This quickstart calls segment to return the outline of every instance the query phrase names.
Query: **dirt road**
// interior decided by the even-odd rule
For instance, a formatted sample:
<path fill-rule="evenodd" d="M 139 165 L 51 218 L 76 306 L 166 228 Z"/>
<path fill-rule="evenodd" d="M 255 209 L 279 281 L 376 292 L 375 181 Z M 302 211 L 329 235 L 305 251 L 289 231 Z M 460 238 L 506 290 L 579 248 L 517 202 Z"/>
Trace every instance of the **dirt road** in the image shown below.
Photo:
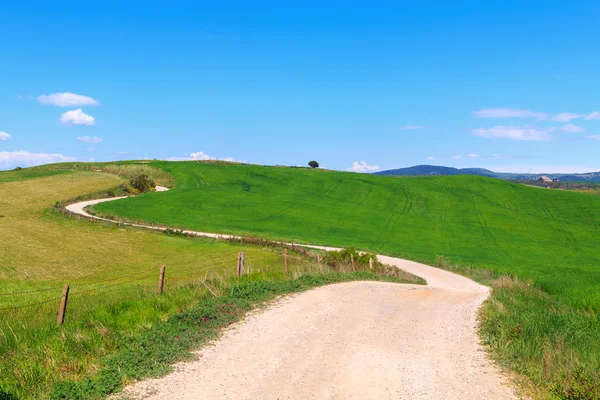
<path fill-rule="evenodd" d="M 476 312 L 489 293 L 489 289 L 459 275 L 418 263 L 380 255 L 380 260 L 426 279 L 428 286 L 367 282 L 356 282 L 337 284 L 282 298 L 267 309 L 255 313 L 228 329 L 221 339 L 199 351 L 197 361 L 177 365 L 174 372 L 162 378 L 139 382 L 124 389 L 128 397 L 148 399 L 479 399 L 517 399 L 507 380 L 489 360 L 479 344 L 476 328 Z M 70 211 L 84 215 L 83 207 L 93 202 L 85 202 L 69 206 Z M 221 236 L 213 233 L 190 232 L 204 236 Z"/>

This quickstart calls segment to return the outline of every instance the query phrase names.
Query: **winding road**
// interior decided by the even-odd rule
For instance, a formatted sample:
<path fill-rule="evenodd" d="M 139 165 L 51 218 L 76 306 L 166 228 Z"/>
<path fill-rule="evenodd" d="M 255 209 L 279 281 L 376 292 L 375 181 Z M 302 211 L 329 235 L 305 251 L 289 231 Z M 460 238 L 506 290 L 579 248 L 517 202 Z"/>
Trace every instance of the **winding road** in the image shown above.
<path fill-rule="evenodd" d="M 477 310 L 489 295 L 489 289 L 465 277 L 422 264 L 379 254 L 380 261 L 424 278 L 428 285 L 405 285 L 377 282 L 353 282 L 330 285 L 279 299 L 266 309 L 257 311 L 227 329 L 220 339 L 198 351 L 196 361 L 177 364 L 174 372 L 164 377 L 142 381 L 124 388 L 128 397 L 144 399 L 482 399 L 518 399 L 510 382 L 488 358 L 477 337 Z M 110 198 L 72 204 L 66 207 L 72 213 L 111 222 L 115 221 L 98 218 L 84 212 L 86 206 L 119 199 Z M 228 238 L 232 236 L 185 230 L 191 235 Z M 167 228 L 133 224 L 123 224 L 162 231 Z M 330 250 L 335 248 L 316 246 L 306 246 Z"/>

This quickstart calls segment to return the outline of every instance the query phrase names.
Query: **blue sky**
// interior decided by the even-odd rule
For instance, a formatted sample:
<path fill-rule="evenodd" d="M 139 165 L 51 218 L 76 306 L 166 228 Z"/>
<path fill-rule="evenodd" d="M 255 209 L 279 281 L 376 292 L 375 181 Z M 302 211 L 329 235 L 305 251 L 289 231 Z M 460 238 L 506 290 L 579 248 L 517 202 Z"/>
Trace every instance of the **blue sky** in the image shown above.
<path fill-rule="evenodd" d="M 134 2 L 31 2 L 4 3 L 0 8 L 0 55 L 0 169 L 71 159 L 82 160 L 224 158 L 264 164 L 304 165 L 313 158 L 329 169 L 372 171 L 421 164 L 486 167 L 499 171 L 569 172 L 600 170 L 600 57 L 597 50 L 600 33 L 600 5 L 597 1 L 379 2 L 326 1 L 280 2 Z"/>

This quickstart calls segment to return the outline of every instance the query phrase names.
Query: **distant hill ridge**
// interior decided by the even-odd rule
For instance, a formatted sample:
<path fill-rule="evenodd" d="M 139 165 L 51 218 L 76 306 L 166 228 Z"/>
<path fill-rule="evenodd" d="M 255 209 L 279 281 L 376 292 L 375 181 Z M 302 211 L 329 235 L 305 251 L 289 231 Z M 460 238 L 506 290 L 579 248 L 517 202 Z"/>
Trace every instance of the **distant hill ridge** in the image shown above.
<path fill-rule="evenodd" d="M 496 172 L 482 168 L 458 168 L 442 166 L 424 165 L 420 165 L 410 167 L 376 172 L 375 175 L 404 176 L 429 176 L 452 175 L 474 175 L 491 177 L 505 179 L 512 179 L 529 180 L 536 179 L 543 175 L 563 181 L 571 181 L 600 182 L 600 172 L 594 172 L 574 174 L 564 173 L 506 173 Z"/>

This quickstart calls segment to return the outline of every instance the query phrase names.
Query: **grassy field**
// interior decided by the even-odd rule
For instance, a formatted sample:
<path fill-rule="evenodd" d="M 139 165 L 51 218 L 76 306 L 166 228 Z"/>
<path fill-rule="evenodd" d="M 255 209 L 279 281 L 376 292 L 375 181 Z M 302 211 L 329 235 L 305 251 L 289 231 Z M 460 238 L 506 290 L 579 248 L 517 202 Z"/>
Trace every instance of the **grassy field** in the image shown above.
<path fill-rule="evenodd" d="M 551 294 L 574 305 L 600 310 L 600 198 L 573 192 L 544 190 L 514 184 L 498 179 L 470 176 L 415 178 L 396 178 L 318 170 L 194 162 L 180 163 L 158 162 L 150 164 L 173 174 L 178 185 L 175 190 L 157 195 L 148 195 L 102 204 L 95 207 L 98 212 L 210 232 L 262 235 L 274 239 L 286 238 L 304 242 L 341 246 L 352 244 L 364 249 L 433 263 L 437 256 L 443 256 L 449 263 L 479 267 L 533 281 Z"/>
<path fill-rule="evenodd" d="M 175 190 L 154 197 L 146 195 L 96 206 L 97 211 L 155 223 L 221 233 L 259 234 L 272 239 L 289 238 L 301 242 L 340 246 L 354 244 L 363 249 L 414 259 L 462 273 L 493 287 L 492 296 L 481 311 L 480 334 L 495 360 L 514 372 L 528 393 L 538 399 L 595 399 L 600 397 L 600 268 L 600 198 L 586 194 L 516 185 L 502 180 L 471 176 L 396 178 L 318 170 L 211 163 L 177 163 L 159 162 L 151 164 L 173 174 L 177 185 Z"/>
<path fill-rule="evenodd" d="M 258 276 L 283 277 L 283 258 L 281 249 L 267 248 L 209 240 L 172 236 L 153 232 L 95 224 L 68 218 L 53 209 L 54 203 L 86 193 L 105 190 L 118 186 L 122 181 L 117 175 L 87 171 L 86 167 L 73 172 L 48 169 L 0 172 L 0 293 L 0 399 L 10 393 L 20 398 L 43 398 L 49 396 L 49 390 L 57 380 L 80 380 L 96 372 L 102 358 L 116 352 L 129 340 L 150 327 L 194 304 L 207 292 L 205 281 L 224 281 L 234 274 L 238 251 L 246 251 L 246 270 Z M 59 328 L 55 327 L 59 298 L 64 284 L 71 284 L 71 290 L 65 325 Z M 160 264 L 167 267 L 165 294 L 157 297 L 156 290 Z M 293 254 L 290 265 L 293 272 L 298 273 L 312 268 L 305 260 Z"/>
<path fill-rule="evenodd" d="M 177 237 L 74 221 L 50 209 L 55 201 L 114 188 L 125 178 L 145 172 L 158 182 L 176 189 L 163 193 L 152 193 L 96 206 L 96 211 L 169 226 L 224 233 L 261 235 L 266 238 L 342 246 L 353 244 L 363 249 L 405 257 L 454 270 L 493 287 L 492 295 L 481 311 L 480 333 L 495 360 L 523 377 L 524 386 L 536 398 L 589 399 L 600 398 L 600 210 L 600 197 L 575 192 L 543 190 L 498 180 L 469 176 L 419 178 L 394 178 L 305 169 L 238 165 L 223 163 L 124 162 L 107 164 L 62 164 L 0 174 L 0 276 L 0 304 L 19 305 L 11 295 L 3 299 L 2 292 L 49 289 L 52 297 L 64 282 L 74 283 L 75 296 L 71 323 L 60 329 L 53 328 L 56 304 L 30 312 L 25 309 L 0 322 L 0 376 L 10 376 L 0 380 L 0 390 L 41 393 L 59 377 L 68 379 L 62 387 L 67 396 L 104 387 L 80 379 L 97 371 L 112 370 L 111 354 L 119 359 L 119 351 L 145 335 L 145 329 L 151 329 L 208 294 L 202 283 L 216 277 L 225 283 L 240 246 L 227 243 Z M 274 249 L 245 249 L 257 263 L 252 267 L 258 280 L 281 279 L 281 253 Z M 166 263 L 170 272 L 181 267 L 182 281 L 168 283 L 166 296 L 155 296 L 157 266 Z M 295 271 L 310 271 L 311 267 L 298 257 Z M 121 297 L 108 285 L 125 283 Z M 46 292 L 27 297 L 28 301 L 43 300 Z M 127 273 L 142 275 L 113 280 Z M 196 274 L 194 283 L 189 285 L 190 271 Z M 34 320 L 44 314 L 48 320 Z"/>

